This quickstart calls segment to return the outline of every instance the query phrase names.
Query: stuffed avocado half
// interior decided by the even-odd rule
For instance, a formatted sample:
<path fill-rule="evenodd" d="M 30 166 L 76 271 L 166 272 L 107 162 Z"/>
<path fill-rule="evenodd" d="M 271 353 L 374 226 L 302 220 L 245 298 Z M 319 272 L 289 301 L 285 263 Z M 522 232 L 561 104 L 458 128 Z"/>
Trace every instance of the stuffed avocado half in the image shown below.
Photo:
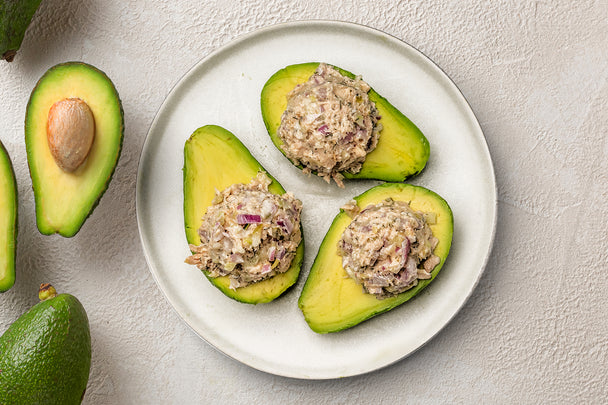
<path fill-rule="evenodd" d="M 17 237 L 17 187 L 14 173 L 11 161 L 7 152 L 0 141 L 0 253 L 0 292 L 5 292 L 13 286 L 15 281 L 15 261 Z"/>
<path fill-rule="evenodd" d="M 36 205 L 36 218 L 39 231 L 43 234 L 59 234 L 66 237 L 74 236 L 80 229 L 97 204 L 107 188 L 116 167 L 122 147 L 124 126 L 122 105 L 113 83 L 102 71 L 88 64 L 80 62 L 68 62 L 51 67 L 40 79 L 31 94 L 27 107 L 25 121 L 25 139 L 28 161 Z"/>
<path fill-rule="evenodd" d="M 349 88 L 337 90 L 340 106 L 344 106 L 344 99 L 351 95 L 357 108 L 361 103 L 363 98 L 372 102 L 372 115 L 377 116 L 379 125 L 363 121 L 356 109 L 349 115 L 359 121 L 354 131 L 342 125 L 335 126 L 336 132 L 343 128 L 344 134 L 327 133 L 332 130 L 332 118 L 318 124 L 317 132 L 335 137 L 335 145 L 325 144 L 317 148 L 319 151 L 353 143 L 362 129 L 373 127 L 379 130 L 377 138 L 373 135 L 363 147 L 368 149 L 367 154 L 350 169 L 342 170 L 339 162 L 335 167 L 341 177 L 357 179 L 376 179 L 386 181 L 399 182 L 421 172 L 425 166 L 430 154 L 429 143 L 420 130 L 403 114 L 383 97 L 353 74 L 338 67 L 332 67 L 355 86 L 355 90 Z M 261 112 L 267 130 L 275 146 L 294 163 L 299 167 L 307 170 L 300 161 L 294 160 L 285 149 L 285 143 L 279 135 L 282 119 L 288 105 L 288 96 L 297 85 L 301 87 L 313 78 L 325 64 L 313 63 L 302 63 L 288 66 L 274 73 L 265 84 L 261 93 Z M 295 112 L 297 125 L 320 115 L 324 117 L 328 112 L 319 104 L 312 106 L 304 106 L 305 113 Z M 314 93 L 305 95 L 304 100 L 312 99 L 315 104 L 320 96 Z M 308 139 L 311 134 L 318 135 L 314 130 L 308 129 Z M 314 165 L 310 171 L 321 175 Z M 346 151 L 347 159 L 352 157 L 352 151 Z"/>
<path fill-rule="evenodd" d="M 439 260 L 426 279 L 419 279 L 412 288 L 397 294 L 380 299 L 374 295 L 364 291 L 363 286 L 349 276 L 343 266 L 343 259 L 339 253 L 339 244 L 345 231 L 354 219 L 344 209 L 335 217 L 320 247 L 299 299 L 299 306 L 310 328 L 317 333 L 337 332 L 354 326 L 374 316 L 387 311 L 411 299 L 430 283 L 437 275 L 443 266 L 450 250 L 453 231 L 453 218 L 451 210 L 446 201 L 434 192 L 422 187 L 405 184 L 387 183 L 372 188 L 354 199 L 361 210 L 388 200 L 408 202 L 412 210 L 425 213 L 432 217 L 429 225 L 433 235 L 437 240 L 433 253 Z"/>
<path fill-rule="evenodd" d="M 192 251 L 196 256 L 198 246 L 201 245 L 201 232 L 215 233 L 214 229 L 206 231 L 201 227 L 206 219 L 205 215 L 222 199 L 222 192 L 254 183 L 260 178 L 267 182 L 264 186 L 270 194 L 287 197 L 284 189 L 275 179 L 270 176 L 235 135 L 220 126 L 208 125 L 196 130 L 186 142 L 184 149 L 183 188 L 184 198 L 184 216 L 186 236 Z M 260 242 L 260 233 L 272 228 L 272 222 L 301 235 L 301 227 L 282 219 L 271 218 L 270 213 L 281 212 L 282 207 L 276 208 L 266 200 L 260 207 L 260 213 L 244 211 L 235 216 L 235 222 L 229 230 L 224 230 L 209 238 L 215 242 L 223 242 L 223 235 L 236 230 L 242 232 L 250 247 L 254 243 L 256 254 L 265 254 L 260 259 L 260 270 L 269 272 L 279 266 L 279 259 L 292 260 L 284 272 L 275 274 L 268 278 L 240 287 L 227 275 L 218 276 L 212 269 L 205 268 L 204 263 L 187 261 L 191 264 L 197 264 L 212 284 L 229 297 L 241 302 L 253 304 L 269 302 L 278 297 L 297 281 L 300 271 L 304 253 L 303 234 L 296 245 L 292 245 L 294 250 L 286 253 L 275 246 L 267 246 Z M 244 268 L 243 259 L 247 263 L 247 253 L 239 253 L 229 249 L 230 256 Z M 243 210 L 248 206 L 246 201 L 238 204 L 238 208 Z M 230 248 L 239 241 L 225 239 Z M 270 258 L 270 267 L 266 262 Z M 250 261 L 258 259 L 249 257 Z"/>

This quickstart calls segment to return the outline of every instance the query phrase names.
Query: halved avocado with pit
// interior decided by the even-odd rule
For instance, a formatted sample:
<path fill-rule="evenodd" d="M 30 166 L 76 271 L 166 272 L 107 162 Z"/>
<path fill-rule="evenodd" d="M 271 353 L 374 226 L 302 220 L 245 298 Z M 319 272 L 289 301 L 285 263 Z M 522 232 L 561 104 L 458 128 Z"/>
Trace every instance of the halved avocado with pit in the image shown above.
<path fill-rule="evenodd" d="M 14 285 L 15 279 L 15 263 L 17 236 L 17 208 L 18 204 L 17 195 L 17 186 L 13 169 L 8 153 L 0 141 L 0 292 L 4 292 L 10 289 Z"/>
<path fill-rule="evenodd" d="M 400 182 L 421 172 L 425 166 L 430 154 L 429 142 L 419 129 L 402 113 L 375 91 L 371 89 L 368 94 L 371 101 L 375 102 L 383 128 L 380 132 L 377 146 L 366 158 L 360 171 L 355 174 L 347 172 L 340 173 L 346 178 L 359 179 L 374 179 L 393 182 Z M 318 67 L 319 63 L 306 63 L 288 66 L 278 71 L 271 76 L 263 87 L 261 95 L 261 109 L 264 122 L 273 143 L 284 154 L 281 147 L 283 142 L 278 136 L 277 132 L 281 122 L 281 117 L 287 106 L 287 94 L 298 84 L 305 83 Z M 355 79 L 354 74 L 337 67 L 341 74 Z"/>
<path fill-rule="evenodd" d="M 28 162 L 35 197 L 37 225 L 40 232 L 47 235 L 57 233 L 66 237 L 74 236 L 78 232 L 101 198 L 108 186 L 119 158 L 122 146 L 124 126 L 122 106 L 117 92 L 111 80 L 99 69 L 82 62 L 68 62 L 51 67 L 40 79 L 31 94 L 27 107 L 25 122 L 25 139 Z M 51 107 L 58 101 L 76 98 L 84 101 L 93 113 L 95 130 L 92 146 L 84 162 L 74 172 L 66 172 L 60 168 L 52 155 L 47 137 L 47 123 Z"/>
<path fill-rule="evenodd" d="M 417 285 L 411 289 L 392 297 L 380 300 L 373 295 L 364 292 L 362 286 L 348 276 L 342 265 L 342 259 L 337 252 L 338 243 L 344 231 L 353 219 L 342 210 L 335 218 L 321 245 L 299 299 L 299 305 L 310 328 L 317 333 L 337 332 L 354 326 L 374 316 L 387 311 L 411 299 L 430 283 L 437 275 L 443 266 L 450 250 L 453 232 L 453 218 L 451 210 L 446 201 L 434 192 L 422 187 L 406 184 L 387 183 L 374 187 L 354 199 L 362 210 L 369 205 L 378 203 L 388 198 L 409 202 L 414 211 L 435 213 L 436 219 L 435 223 L 429 224 L 434 236 L 440 241 L 434 251 L 441 260 L 431 273 L 431 279 L 419 280 Z"/>
<path fill-rule="evenodd" d="M 247 184 L 261 171 L 266 171 L 235 135 L 220 126 L 208 125 L 196 130 L 186 142 L 184 149 L 183 188 L 184 196 L 184 214 L 186 237 L 189 244 L 200 245 L 198 230 L 202 223 L 202 218 L 214 198 L 216 189 L 221 191 L 234 184 Z M 228 276 L 214 278 L 209 276 L 207 271 L 202 271 L 212 284 L 229 297 L 241 302 L 253 304 L 269 302 L 278 297 L 297 281 L 300 271 L 304 253 L 303 235 L 292 263 L 289 269 L 268 279 L 241 288 L 231 289 Z M 286 193 L 280 183 L 267 172 L 272 181 L 268 191 L 278 195 Z"/>

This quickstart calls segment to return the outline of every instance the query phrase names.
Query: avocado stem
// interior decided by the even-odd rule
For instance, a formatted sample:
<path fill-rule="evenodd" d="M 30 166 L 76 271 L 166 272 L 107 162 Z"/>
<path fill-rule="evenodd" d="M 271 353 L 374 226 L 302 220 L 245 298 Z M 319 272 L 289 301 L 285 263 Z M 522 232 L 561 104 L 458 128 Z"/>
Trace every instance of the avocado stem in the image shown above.
<path fill-rule="evenodd" d="M 50 284 L 46 283 L 42 283 L 40 286 L 38 296 L 41 301 L 43 301 L 56 297 L 57 295 L 56 289 Z"/>
<path fill-rule="evenodd" d="M 8 62 L 12 62 L 17 52 L 17 50 L 16 50 L 10 49 L 12 50 L 8 50 L 2 55 L 2 59 L 6 60 Z"/>

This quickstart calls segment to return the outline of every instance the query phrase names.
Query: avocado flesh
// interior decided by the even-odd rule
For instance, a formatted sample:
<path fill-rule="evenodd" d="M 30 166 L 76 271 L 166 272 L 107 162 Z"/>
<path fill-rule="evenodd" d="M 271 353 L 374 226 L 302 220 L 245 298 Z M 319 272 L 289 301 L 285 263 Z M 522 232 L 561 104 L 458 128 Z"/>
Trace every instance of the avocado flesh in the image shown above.
<path fill-rule="evenodd" d="M 1 58 L 9 62 L 12 61 L 23 40 L 26 31 L 34 14 L 38 8 L 41 0 L 5 0 L 0 3 L 0 52 Z"/>
<path fill-rule="evenodd" d="M 383 128 L 380 132 L 377 147 L 368 154 L 358 173 L 341 172 L 344 177 L 354 179 L 374 179 L 395 182 L 399 182 L 419 173 L 423 170 L 429 157 L 430 149 L 428 141 L 419 129 L 404 115 L 379 94 L 371 89 L 368 94 L 371 101 L 375 102 Z M 287 66 L 270 77 L 264 86 L 261 95 L 261 109 L 264 122 L 273 143 L 284 154 L 281 148 L 283 142 L 278 136 L 278 131 L 281 121 L 281 117 L 287 106 L 287 94 L 298 84 L 305 83 L 318 67 L 319 63 L 306 63 Z M 354 78 L 354 74 L 337 67 L 342 75 Z"/>
<path fill-rule="evenodd" d="M 80 229 L 107 188 L 117 163 L 122 147 L 124 124 L 122 107 L 117 91 L 108 77 L 95 67 L 81 62 L 70 62 L 57 65 L 48 70 L 38 82 L 31 95 L 27 107 L 25 123 L 25 138 L 29 168 L 35 197 L 37 225 L 40 232 L 47 235 L 57 233 L 66 237 L 74 236 Z M 87 103 L 93 114 L 95 122 L 95 133 L 92 147 L 87 158 L 81 166 L 71 173 L 64 172 L 56 163 L 49 148 L 46 130 L 49 109 L 57 101 L 75 97 L 79 98 Z"/>
<path fill-rule="evenodd" d="M 55 297 L 38 303 L 13 323 L 0 338 L 0 404 L 77 404 L 81 402 L 88 380 L 91 361 L 91 343 L 88 319 L 83 306 L 73 295 L 61 294 Z"/>
<path fill-rule="evenodd" d="M 0 141 L 0 292 L 4 292 L 10 289 L 14 285 L 15 279 L 15 263 L 17 236 L 17 187 L 13 169 L 8 153 Z"/>
<path fill-rule="evenodd" d="M 260 170 L 265 171 L 238 138 L 221 126 L 207 125 L 196 130 L 185 143 L 183 179 L 184 195 L 184 215 L 186 236 L 189 244 L 200 245 L 198 230 L 202 223 L 202 218 L 214 198 L 216 189 L 221 191 L 234 184 L 250 182 Z M 203 272 L 212 284 L 229 297 L 241 302 L 253 304 L 269 302 L 278 297 L 298 280 L 304 253 L 303 235 L 292 263 L 288 271 L 248 286 L 235 289 L 229 288 L 230 282 L 228 276 L 213 278 L 208 276 L 207 272 Z M 273 181 L 269 187 L 269 191 L 275 194 L 282 194 L 286 191 L 270 174 L 266 172 Z"/>
<path fill-rule="evenodd" d="M 387 183 L 375 187 L 355 198 L 361 210 L 371 204 L 376 204 L 388 198 L 411 202 L 412 209 L 416 211 L 431 212 L 436 213 L 436 224 L 429 224 L 433 234 L 439 241 L 434 253 L 442 260 L 433 270 L 431 279 L 418 281 L 417 286 L 393 297 L 380 300 L 373 295 L 364 292 L 362 286 L 348 276 L 342 266 L 342 259 L 337 252 L 338 243 L 345 229 L 353 219 L 342 210 L 334 219 L 321 245 L 299 299 L 299 305 L 310 328 L 318 333 L 337 332 L 354 326 L 369 318 L 389 310 L 409 300 L 417 294 L 433 280 L 441 269 L 449 253 L 453 231 L 453 219 L 451 210 L 445 200 L 433 192 L 422 187 L 405 184 L 395 184 Z"/>

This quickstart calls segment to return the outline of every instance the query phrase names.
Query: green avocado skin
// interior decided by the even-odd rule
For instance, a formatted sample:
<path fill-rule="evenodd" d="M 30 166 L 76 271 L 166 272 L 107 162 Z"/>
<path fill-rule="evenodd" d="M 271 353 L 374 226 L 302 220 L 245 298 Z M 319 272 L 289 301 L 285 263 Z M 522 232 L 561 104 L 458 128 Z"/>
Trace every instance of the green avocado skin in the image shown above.
<path fill-rule="evenodd" d="M 15 321 L 0 338 L 0 404 L 6 405 L 17 404 L 78 404 L 82 401 L 88 380 L 91 360 L 91 343 L 88 319 L 82 304 L 73 295 L 62 294 L 37 304 Z"/>
<path fill-rule="evenodd" d="M 42 0 L 4 0 L 0 2 L 0 53 L 4 59 L 10 62 L 14 58 L 15 54 L 20 47 L 27 29 L 31 21 L 34 14 L 38 8 Z"/>

